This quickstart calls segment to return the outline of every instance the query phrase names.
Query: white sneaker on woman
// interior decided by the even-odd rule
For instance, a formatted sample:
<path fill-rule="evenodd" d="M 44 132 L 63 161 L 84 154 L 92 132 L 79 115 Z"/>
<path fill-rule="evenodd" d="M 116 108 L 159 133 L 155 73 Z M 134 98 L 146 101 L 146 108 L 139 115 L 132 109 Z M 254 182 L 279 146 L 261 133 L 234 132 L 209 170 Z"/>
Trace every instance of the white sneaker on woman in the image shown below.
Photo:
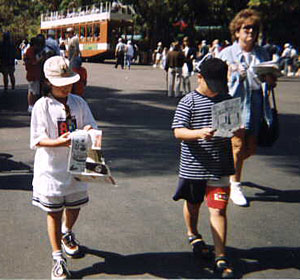
<path fill-rule="evenodd" d="M 238 205 L 239 206 L 246 206 L 248 203 L 246 198 L 243 193 L 241 183 L 239 182 L 231 182 L 230 186 L 231 188 L 230 194 L 230 198 L 234 204 Z"/>

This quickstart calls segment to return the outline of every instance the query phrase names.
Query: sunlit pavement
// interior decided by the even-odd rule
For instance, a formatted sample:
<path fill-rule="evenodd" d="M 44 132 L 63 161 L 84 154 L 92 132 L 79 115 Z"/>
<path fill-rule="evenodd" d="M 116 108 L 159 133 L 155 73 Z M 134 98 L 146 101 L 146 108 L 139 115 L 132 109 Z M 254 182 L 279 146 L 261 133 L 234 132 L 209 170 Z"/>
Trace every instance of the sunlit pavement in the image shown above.
<path fill-rule="evenodd" d="M 214 278 L 209 262 L 192 259 L 191 251 L 186 239 L 184 223 L 182 216 L 182 202 L 172 202 L 172 195 L 176 187 L 179 150 L 179 142 L 174 139 L 170 128 L 177 100 L 166 97 L 165 74 L 163 70 L 147 66 L 133 65 L 131 70 L 114 69 L 113 63 L 99 64 L 83 63 L 88 71 L 88 86 L 86 90 L 86 100 L 90 105 L 99 126 L 103 131 L 103 147 L 104 155 L 118 184 L 117 188 L 107 184 L 90 186 L 90 205 L 83 209 L 75 230 L 78 238 L 84 247 L 86 255 L 83 259 L 67 260 L 75 278 Z M 249 207 L 241 208 L 230 203 L 228 211 L 229 222 L 228 237 L 228 253 L 237 272 L 236 278 L 300 278 L 299 222 L 300 218 L 300 180 L 299 175 L 300 145 L 300 78 L 281 78 L 276 89 L 276 96 L 280 115 L 281 133 L 280 138 L 273 148 L 258 149 L 257 154 L 245 163 L 244 174 L 245 193 L 249 201 Z M 0 85 L 0 139 L 1 143 L 0 160 L 0 278 L 15 278 L 38 279 L 50 277 L 51 263 L 51 253 L 47 235 L 45 213 L 31 205 L 31 186 L 34 151 L 29 150 L 29 131 L 30 117 L 27 112 L 26 92 L 27 88 L 24 66 L 19 62 L 16 72 L 17 86 L 14 92 L 10 91 L 4 95 L 1 80 Z M 200 230 L 208 244 L 212 244 L 206 206 L 202 205 Z M 195 75 L 192 79 L 192 86 L 196 85 Z"/>

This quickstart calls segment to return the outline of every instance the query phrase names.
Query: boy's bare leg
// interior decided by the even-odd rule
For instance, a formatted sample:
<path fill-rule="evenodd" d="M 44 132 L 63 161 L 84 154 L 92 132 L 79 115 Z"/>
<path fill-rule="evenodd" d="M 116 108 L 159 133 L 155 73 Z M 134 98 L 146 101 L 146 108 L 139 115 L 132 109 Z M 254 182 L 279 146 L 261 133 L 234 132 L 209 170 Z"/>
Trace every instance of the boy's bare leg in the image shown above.
<path fill-rule="evenodd" d="M 199 213 L 199 209 L 201 205 L 201 203 L 196 204 L 192 204 L 186 201 L 185 201 L 184 205 L 183 210 L 184 217 L 187 229 L 187 235 L 190 236 L 194 236 L 199 234 L 197 229 Z"/>
<path fill-rule="evenodd" d="M 227 234 L 227 224 L 226 209 L 221 209 L 209 208 L 211 229 L 215 247 L 215 253 L 216 257 L 225 255 L 225 246 Z"/>
<path fill-rule="evenodd" d="M 60 251 L 61 249 L 61 231 L 62 213 L 64 212 L 60 211 L 58 212 L 48 212 L 47 217 L 47 222 L 49 239 L 51 244 L 52 250 L 53 252 Z"/>

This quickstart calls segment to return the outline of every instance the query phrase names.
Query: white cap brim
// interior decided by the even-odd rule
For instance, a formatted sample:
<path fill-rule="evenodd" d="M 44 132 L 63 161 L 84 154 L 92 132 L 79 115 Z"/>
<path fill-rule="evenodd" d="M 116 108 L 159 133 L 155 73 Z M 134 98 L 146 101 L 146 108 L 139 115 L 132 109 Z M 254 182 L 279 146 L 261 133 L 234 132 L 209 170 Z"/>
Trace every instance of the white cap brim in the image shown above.
<path fill-rule="evenodd" d="M 69 85 L 75 83 L 80 80 L 80 75 L 75 73 L 74 74 L 74 75 L 67 77 L 59 77 L 47 76 L 46 74 L 46 77 L 52 85 L 59 87 Z"/>

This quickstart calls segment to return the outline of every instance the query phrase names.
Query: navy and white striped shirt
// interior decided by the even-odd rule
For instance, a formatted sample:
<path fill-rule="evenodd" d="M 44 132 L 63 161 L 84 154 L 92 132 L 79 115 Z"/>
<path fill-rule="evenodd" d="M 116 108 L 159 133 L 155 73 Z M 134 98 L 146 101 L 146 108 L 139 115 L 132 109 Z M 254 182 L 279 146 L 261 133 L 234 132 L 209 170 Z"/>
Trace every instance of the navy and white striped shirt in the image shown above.
<path fill-rule="evenodd" d="M 192 141 L 181 141 L 181 148 L 180 164 L 179 173 L 179 177 L 188 179 L 201 180 L 217 180 L 224 176 L 228 176 L 235 173 L 233 159 L 231 142 L 230 138 L 214 137 L 210 140 L 206 140 L 200 139 Z M 231 98 L 231 95 L 218 95 L 212 98 L 201 94 L 197 91 L 193 91 L 180 100 L 176 110 L 172 126 L 172 129 L 178 128 L 199 129 L 207 127 L 212 127 L 212 115 L 211 106 L 217 103 Z"/>

